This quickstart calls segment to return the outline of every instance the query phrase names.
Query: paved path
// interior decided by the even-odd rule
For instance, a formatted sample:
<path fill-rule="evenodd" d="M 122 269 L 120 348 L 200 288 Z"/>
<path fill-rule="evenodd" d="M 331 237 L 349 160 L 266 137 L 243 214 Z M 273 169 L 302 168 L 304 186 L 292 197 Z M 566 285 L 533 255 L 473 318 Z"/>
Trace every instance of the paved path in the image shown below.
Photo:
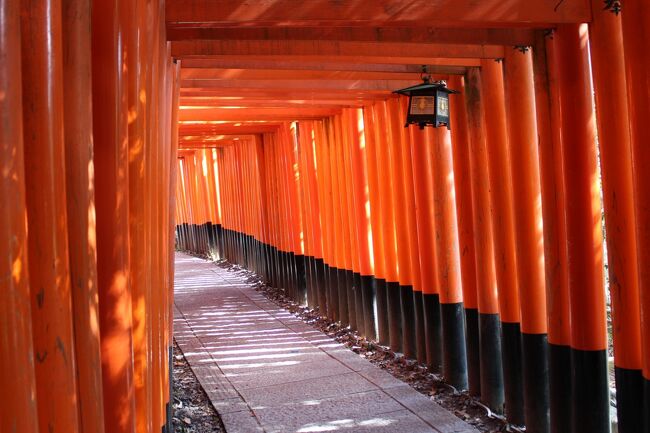
<path fill-rule="evenodd" d="M 211 401 L 221 416 L 228 433 L 254 433 L 362 432 L 423 433 L 477 432 L 471 427 L 424 396 L 288 312 L 272 303 L 248 285 L 241 276 L 218 267 L 207 261 L 177 253 L 175 288 L 175 338 Z"/>

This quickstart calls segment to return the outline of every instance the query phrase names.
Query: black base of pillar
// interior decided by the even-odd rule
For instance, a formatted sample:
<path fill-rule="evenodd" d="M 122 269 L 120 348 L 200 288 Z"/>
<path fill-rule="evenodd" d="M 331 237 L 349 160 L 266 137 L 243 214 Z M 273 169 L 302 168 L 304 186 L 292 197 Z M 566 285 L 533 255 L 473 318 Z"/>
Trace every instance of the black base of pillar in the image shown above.
<path fill-rule="evenodd" d="M 385 279 L 375 278 L 375 286 L 378 327 L 377 329 L 379 341 L 382 345 L 390 345 L 390 338 L 388 314 L 388 306 L 387 283 Z"/>
<path fill-rule="evenodd" d="M 338 269 L 334 267 L 330 266 L 329 268 L 327 285 L 328 287 L 328 316 L 331 320 L 336 321 L 340 321 L 339 308 L 339 292 Z"/>
<path fill-rule="evenodd" d="M 501 334 L 499 314 L 491 314 L 479 313 L 480 336 L 481 384 L 481 400 L 493 411 L 497 413 L 502 414 L 504 410 L 504 384 L 502 363 Z"/>
<path fill-rule="evenodd" d="M 607 363 L 607 350 L 601 350 L 586 351 L 572 348 L 571 353 L 573 400 L 572 415 L 572 432 L 577 433 L 587 432 L 592 433 L 610 433 L 609 396 L 609 385 Z"/>
<path fill-rule="evenodd" d="M 362 276 L 358 273 L 353 273 L 353 289 L 355 296 L 355 316 L 356 328 L 360 335 L 366 336 L 365 323 L 364 309 L 363 298 L 363 292 L 361 280 Z"/>
<path fill-rule="evenodd" d="M 414 291 L 413 294 L 414 306 L 415 328 L 416 359 L 421 363 L 427 363 L 426 350 L 426 346 L 425 323 L 424 318 L 423 295 L 422 291 Z"/>
<path fill-rule="evenodd" d="M 349 326 L 348 297 L 347 293 L 348 291 L 347 280 L 346 275 L 347 271 L 344 269 L 338 269 L 337 273 L 339 309 L 339 320 L 343 326 Z"/>
<path fill-rule="evenodd" d="M 523 374 L 526 433 L 548 433 L 550 429 L 550 418 L 548 372 L 548 343 L 546 334 L 530 334 L 522 333 Z"/>
<path fill-rule="evenodd" d="M 316 258 L 314 262 L 314 271 L 316 283 L 316 288 L 318 300 L 318 307 L 321 315 L 326 316 L 327 314 L 327 299 L 325 279 L 325 274 L 326 270 L 325 265 L 322 258 Z"/>
<path fill-rule="evenodd" d="M 387 282 L 386 285 L 388 313 L 389 335 L 390 346 L 393 351 L 398 352 L 402 352 L 402 325 L 400 291 L 399 283 L 395 282 Z"/>
<path fill-rule="evenodd" d="M 370 276 L 361 276 L 361 289 L 363 301 L 364 328 L 366 337 L 371 340 L 378 340 L 376 322 L 377 319 L 376 314 L 376 297 L 374 277 Z"/>
<path fill-rule="evenodd" d="M 442 328 L 443 360 L 443 370 L 444 376 L 448 383 L 460 390 L 467 389 L 467 370 L 466 351 L 464 313 L 463 302 L 447 304 L 441 303 L 440 305 Z"/>
<path fill-rule="evenodd" d="M 295 270 L 296 280 L 296 294 L 298 303 L 303 306 L 307 305 L 307 291 L 306 268 L 306 257 L 302 255 L 294 255 Z"/>
<path fill-rule="evenodd" d="M 423 305 L 425 329 L 426 347 L 426 360 L 427 364 L 431 370 L 437 373 L 442 372 L 442 365 L 443 361 L 442 352 L 442 329 L 440 305 L 438 294 L 423 294 Z"/>
<path fill-rule="evenodd" d="M 644 377 L 643 379 L 643 383 L 644 401 L 643 405 L 645 409 L 642 411 L 644 419 L 644 426 L 643 433 L 650 433 L 650 380 Z"/>
<path fill-rule="evenodd" d="M 400 298 L 402 322 L 402 351 L 406 357 L 414 359 L 417 357 L 416 340 L 414 303 L 412 286 L 406 286 L 400 285 Z"/>
<path fill-rule="evenodd" d="M 615 367 L 616 391 L 616 395 L 618 426 L 618 433 L 648 432 L 648 428 L 644 429 L 643 414 L 648 412 L 648 408 L 644 408 L 644 380 L 641 370 L 627 369 Z"/>
<path fill-rule="evenodd" d="M 479 316 L 478 309 L 474 308 L 465 308 L 466 332 L 467 357 L 468 369 L 468 378 L 469 394 L 472 396 L 480 396 L 480 354 L 479 331 Z"/>
<path fill-rule="evenodd" d="M 571 377 L 571 350 L 569 346 L 565 346 L 549 344 L 549 379 L 550 411 L 551 433 L 565 433 L 571 431 L 571 408 L 572 404 Z"/>
<path fill-rule="evenodd" d="M 345 270 L 345 282 L 347 297 L 348 323 L 351 329 L 355 330 L 357 329 L 356 316 L 356 297 L 354 281 L 354 273 L 350 270 Z"/>
<path fill-rule="evenodd" d="M 505 396 L 505 410 L 508 421 L 512 424 L 521 426 L 525 424 L 524 413 L 523 379 L 522 372 L 523 367 L 522 359 L 521 332 L 519 323 L 513 323 L 501 322 L 502 336 L 502 354 Z"/>

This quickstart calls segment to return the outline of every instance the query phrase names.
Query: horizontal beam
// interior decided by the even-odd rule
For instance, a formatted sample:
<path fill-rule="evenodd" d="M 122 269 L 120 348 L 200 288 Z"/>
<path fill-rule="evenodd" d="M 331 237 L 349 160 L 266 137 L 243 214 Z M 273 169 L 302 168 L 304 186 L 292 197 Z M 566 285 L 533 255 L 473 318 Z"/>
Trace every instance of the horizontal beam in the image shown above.
<path fill-rule="evenodd" d="M 198 79 L 185 79 L 181 81 L 182 88 L 222 89 L 250 90 L 252 91 L 257 90 L 264 91 L 272 89 L 276 91 L 301 91 L 305 92 L 316 91 L 361 91 L 375 93 L 390 93 L 395 90 L 421 83 L 420 77 L 414 77 L 410 80 L 367 80 L 363 81 L 355 80 L 220 80 Z"/>
<path fill-rule="evenodd" d="M 387 42 L 437 43 L 458 44 L 472 44 L 524 46 L 532 45 L 534 41 L 534 30 L 522 28 L 474 29 L 419 27 L 360 27 L 257 27 L 235 28 L 187 27 L 177 28 L 173 27 L 167 30 L 167 38 L 172 41 L 193 40 L 323 40 L 332 41 Z"/>
<path fill-rule="evenodd" d="M 481 59 L 463 58 L 429 58 L 424 62 L 418 62 L 409 57 L 407 61 L 401 62 L 399 58 L 388 58 L 382 63 L 381 57 L 373 56 L 294 56 L 290 57 L 279 55 L 250 56 L 240 55 L 222 55 L 216 56 L 193 58 L 186 58 L 182 60 L 182 67 L 197 68 L 229 68 L 252 69 L 285 69 L 289 70 L 312 69 L 347 71 L 406 72 L 418 72 L 423 64 L 430 68 L 448 66 L 480 67 Z"/>
<path fill-rule="evenodd" d="M 205 109 L 200 107 L 199 109 L 183 109 L 179 110 L 178 117 L 180 121 L 193 120 L 235 121 L 244 120 L 288 120 L 286 121 L 305 119 L 320 119 L 338 114 L 340 110 L 333 108 L 258 108 L 244 109 L 212 108 Z"/>
<path fill-rule="evenodd" d="M 307 41 L 265 40 L 194 40 L 172 42 L 172 56 L 180 59 L 195 57 L 230 55 L 238 55 L 261 56 L 269 55 L 294 56 L 376 56 L 381 53 L 382 58 L 396 57 L 401 58 L 434 58 L 438 57 L 451 58 L 504 58 L 504 50 L 502 45 L 457 44 L 433 43 L 389 43 L 311 40 Z M 420 64 L 430 63 L 425 61 Z"/>
<path fill-rule="evenodd" d="M 195 68 L 182 68 L 181 73 L 181 79 L 230 80 L 346 80 L 417 80 L 421 73 L 407 72 L 369 72 L 347 71 L 300 70 L 276 70 L 272 69 L 268 70 L 261 69 L 257 70 L 243 69 L 217 69 Z M 466 68 L 457 68 L 458 75 L 462 75 L 466 72 Z"/>
<path fill-rule="evenodd" d="M 248 99 L 248 98 L 237 101 L 215 97 L 181 97 L 179 102 L 181 108 L 186 107 L 202 106 L 217 107 L 260 107 L 275 108 L 292 107 L 296 108 L 301 107 L 320 108 L 335 107 L 359 107 L 364 105 L 366 101 L 355 99 Z"/>
<path fill-rule="evenodd" d="M 166 2 L 166 20 L 169 27 L 204 25 L 214 27 L 283 26 L 287 27 L 306 26 L 310 27 L 329 26 L 403 26 L 468 27 L 504 27 L 508 26 L 543 27 L 556 23 L 570 23 L 589 22 L 591 18 L 590 0 L 378 0 L 371 1 L 363 0 L 272 0 L 258 1 L 236 0 L 177 0 Z"/>
<path fill-rule="evenodd" d="M 278 123 L 265 123 L 267 124 L 257 123 L 253 124 L 247 123 L 235 123 L 231 122 L 218 125 L 193 125 L 181 124 L 179 127 L 179 135 L 217 135 L 221 134 L 226 135 L 233 135 L 256 134 L 276 132 L 281 125 Z"/>
<path fill-rule="evenodd" d="M 276 101 L 293 100 L 348 100 L 369 101 L 386 98 L 386 92 L 356 91 L 331 89 L 329 90 L 315 90 L 308 92 L 298 90 L 276 89 L 258 89 L 216 88 L 181 88 L 181 97 L 194 97 L 215 98 L 230 102 L 230 105 L 235 105 L 239 102 L 249 99 Z"/>

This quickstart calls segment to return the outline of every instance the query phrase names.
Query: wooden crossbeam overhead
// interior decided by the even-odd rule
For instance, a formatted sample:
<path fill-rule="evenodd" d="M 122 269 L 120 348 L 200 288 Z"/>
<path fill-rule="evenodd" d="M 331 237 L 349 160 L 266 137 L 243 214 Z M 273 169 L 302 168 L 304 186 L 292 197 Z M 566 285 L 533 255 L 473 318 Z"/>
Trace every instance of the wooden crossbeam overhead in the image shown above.
<path fill-rule="evenodd" d="M 246 89 L 240 92 L 233 88 L 210 88 L 206 89 L 200 88 L 188 88 L 186 89 L 181 89 L 181 97 L 196 97 L 222 100 L 228 103 L 225 105 L 237 105 L 247 99 L 272 101 L 277 100 L 303 100 L 307 101 L 324 100 L 359 100 L 357 101 L 380 99 L 385 99 L 386 92 L 354 91 L 318 90 L 308 92 L 297 90 L 289 91 L 285 89 Z"/>
<path fill-rule="evenodd" d="M 418 74 L 411 72 L 368 72 L 346 71 L 298 70 L 291 71 L 289 70 L 239 69 L 217 69 L 195 68 L 182 68 L 181 75 L 181 79 L 218 80 L 333 80 L 337 81 L 344 80 L 404 80 L 408 81 L 419 78 Z M 457 68 L 457 74 L 463 74 L 466 70 L 466 68 Z"/>
<path fill-rule="evenodd" d="M 516 45 L 532 45 L 534 41 L 534 30 L 525 28 L 481 29 L 473 29 L 414 27 L 405 28 L 389 27 L 283 27 L 225 28 L 195 27 L 189 27 L 177 28 L 171 27 L 168 32 L 168 39 L 173 41 L 194 40 L 286 40 L 290 41 L 305 40 L 376 42 L 444 43 L 455 44 Z"/>
<path fill-rule="evenodd" d="M 359 91 L 379 93 L 391 93 L 393 90 L 410 86 L 422 82 L 417 76 L 410 80 L 338 80 L 334 81 L 322 80 L 220 80 L 198 79 L 183 79 L 181 85 L 186 88 L 190 88 L 194 87 L 216 89 L 235 89 L 239 91 L 244 90 L 266 90 L 271 89 L 284 92 L 291 91 L 318 92 L 335 90 L 340 91 Z"/>
<path fill-rule="evenodd" d="M 277 0 L 257 1 L 235 0 L 169 0 L 166 4 L 166 20 L 169 28 L 205 26 L 210 27 L 225 27 L 280 26 L 291 27 L 304 26 L 308 27 L 331 26 L 345 27 L 356 26 L 402 26 L 469 27 L 544 27 L 557 23 L 591 22 L 591 9 L 589 0 L 434 0 L 343 0 Z"/>
<path fill-rule="evenodd" d="M 256 108 L 230 109 L 218 108 L 198 109 L 180 109 L 178 116 L 179 120 L 199 120 L 232 121 L 254 119 L 259 120 L 285 120 L 287 121 L 305 119 L 319 119 L 337 114 L 339 110 L 335 108 Z"/>
<path fill-rule="evenodd" d="M 179 126 L 179 135 L 182 136 L 190 135 L 197 136 L 213 136 L 221 134 L 224 135 L 237 135 L 254 134 L 269 133 L 277 131 L 280 125 L 279 123 L 256 123 L 231 122 L 218 125 L 190 125 L 181 123 Z"/>
<path fill-rule="evenodd" d="M 184 97 L 180 99 L 180 108 L 201 106 L 216 107 L 231 107 L 235 106 L 275 108 L 284 107 L 300 107 L 323 108 L 335 106 L 340 107 L 359 107 L 363 105 L 365 101 L 358 99 L 285 99 L 280 100 L 276 99 L 258 99 L 248 98 L 238 102 L 217 97 Z"/>
<path fill-rule="evenodd" d="M 391 42 L 385 43 L 345 41 L 330 41 L 312 40 L 308 41 L 268 40 L 193 40 L 172 42 L 172 56 L 183 59 L 185 58 L 228 55 L 264 56 L 268 55 L 293 56 L 349 56 L 362 57 L 366 56 L 377 57 L 380 52 L 383 58 L 405 58 L 429 59 L 438 57 L 449 58 L 504 58 L 504 49 L 502 45 L 456 44 L 434 43 L 414 43 L 410 42 L 396 43 Z M 426 64 L 430 62 L 418 60 L 418 64 Z M 377 61 L 373 63 L 382 63 L 382 61 Z M 398 63 L 409 63 L 406 61 Z"/>
<path fill-rule="evenodd" d="M 423 63 L 416 62 L 411 58 L 404 62 L 399 62 L 403 57 L 394 59 L 389 57 L 383 63 L 380 57 L 374 56 L 359 56 L 355 57 L 345 56 L 328 57 L 324 56 L 273 56 L 269 55 L 259 56 L 225 55 L 195 58 L 185 58 L 182 62 L 183 67 L 192 68 L 212 68 L 273 69 L 290 70 L 313 69 L 343 71 L 407 72 L 419 72 L 422 65 L 426 65 L 435 74 L 438 67 L 479 67 L 481 59 L 463 58 L 429 58 Z"/>

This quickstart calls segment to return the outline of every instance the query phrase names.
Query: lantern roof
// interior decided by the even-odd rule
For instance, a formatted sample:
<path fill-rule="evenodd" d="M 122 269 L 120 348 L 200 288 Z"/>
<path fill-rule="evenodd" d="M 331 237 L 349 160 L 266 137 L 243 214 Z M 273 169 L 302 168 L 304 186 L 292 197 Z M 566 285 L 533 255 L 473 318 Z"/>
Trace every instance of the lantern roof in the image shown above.
<path fill-rule="evenodd" d="M 425 79 L 422 84 L 420 84 L 397 90 L 392 92 L 395 93 L 409 96 L 413 93 L 419 93 L 425 91 L 431 91 L 440 90 L 444 91 L 448 93 L 458 93 L 460 92 L 447 88 L 446 83 L 442 81 L 429 82 L 429 80 Z"/>

